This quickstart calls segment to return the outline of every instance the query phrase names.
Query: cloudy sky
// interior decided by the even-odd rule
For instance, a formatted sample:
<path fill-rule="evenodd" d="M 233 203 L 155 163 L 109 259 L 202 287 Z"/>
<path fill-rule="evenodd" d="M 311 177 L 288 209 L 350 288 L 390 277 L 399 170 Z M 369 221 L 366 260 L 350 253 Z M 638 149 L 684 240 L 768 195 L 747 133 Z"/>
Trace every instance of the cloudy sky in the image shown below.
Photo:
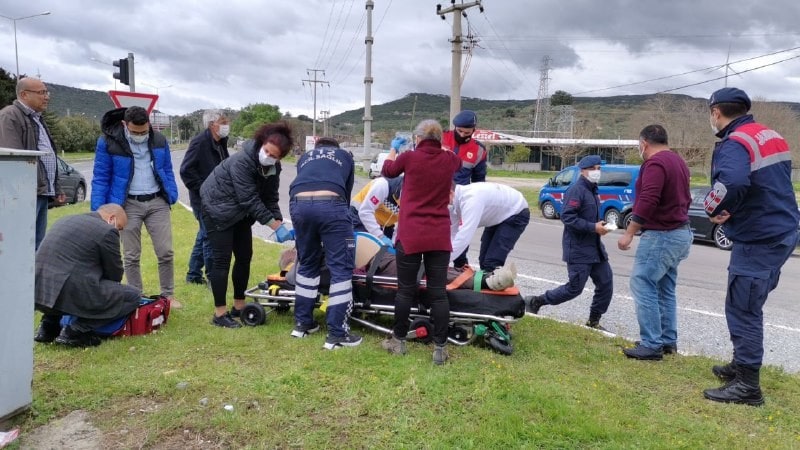
<path fill-rule="evenodd" d="M 49 15 L 16 21 L 20 72 L 40 76 L 46 82 L 106 91 L 114 88 L 111 61 L 135 53 L 136 91 L 160 93 L 159 109 L 175 115 L 211 107 L 239 107 L 262 102 L 278 105 L 283 112 L 313 116 L 311 80 L 317 68 L 316 77 L 327 84 L 317 84 L 317 111 L 327 110 L 334 114 L 364 106 L 366 0 L 230 0 L 223 2 L 176 0 L 105 1 L 101 0 L 12 0 L 0 2 L 0 15 L 17 18 L 49 11 Z M 470 7 L 463 22 L 464 34 L 471 34 L 476 42 L 470 56 L 464 55 L 466 70 L 461 95 L 489 99 L 536 99 L 543 57 L 550 57 L 549 93 L 562 89 L 577 96 L 644 94 L 667 91 L 703 97 L 723 85 L 728 60 L 728 84 L 745 89 L 752 97 L 800 102 L 800 3 L 796 0 L 745 1 L 677 0 L 483 0 L 484 13 Z M 440 20 L 433 0 L 374 0 L 372 72 L 372 104 L 381 104 L 415 92 L 450 94 L 452 13 Z M 0 67 L 15 73 L 12 20 L 0 20 Z"/>

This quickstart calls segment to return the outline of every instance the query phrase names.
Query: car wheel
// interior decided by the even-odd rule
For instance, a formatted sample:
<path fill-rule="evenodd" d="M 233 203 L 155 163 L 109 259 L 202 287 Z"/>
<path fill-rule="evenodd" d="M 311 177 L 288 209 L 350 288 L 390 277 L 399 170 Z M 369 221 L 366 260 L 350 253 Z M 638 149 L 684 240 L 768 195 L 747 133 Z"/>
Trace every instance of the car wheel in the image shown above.
<path fill-rule="evenodd" d="M 630 224 L 632 220 L 632 215 L 634 215 L 630 212 L 626 214 L 625 215 L 622 220 L 622 230 L 627 229 Z"/>
<path fill-rule="evenodd" d="M 619 211 L 613 208 L 609 208 L 605 213 L 604 217 L 604 221 L 609 224 L 614 224 L 621 228 L 622 223 Z"/>
<path fill-rule="evenodd" d="M 730 250 L 733 244 L 731 240 L 727 238 L 721 225 L 716 225 L 713 230 L 714 244 L 719 248 L 723 250 Z"/>
<path fill-rule="evenodd" d="M 72 202 L 73 204 L 85 201 L 86 195 L 86 189 L 84 185 L 82 184 L 78 184 L 75 191 Z"/>
<path fill-rule="evenodd" d="M 556 213 L 554 205 L 551 202 L 547 201 L 542 204 L 541 208 L 542 214 L 545 218 L 550 219 L 555 219 L 556 217 Z"/>

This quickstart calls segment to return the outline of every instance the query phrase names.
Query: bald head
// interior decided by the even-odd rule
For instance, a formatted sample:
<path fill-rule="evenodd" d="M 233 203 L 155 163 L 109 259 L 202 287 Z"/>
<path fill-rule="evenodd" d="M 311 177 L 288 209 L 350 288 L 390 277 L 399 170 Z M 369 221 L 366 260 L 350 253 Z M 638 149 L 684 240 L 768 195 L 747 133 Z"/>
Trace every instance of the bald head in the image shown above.
<path fill-rule="evenodd" d="M 103 219 L 110 224 L 115 225 L 118 230 L 122 230 L 127 224 L 127 215 L 124 209 L 120 205 L 112 203 L 100 205 L 97 211 Z"/>
<path fill-rule="evenodd" d="M 25 77 L 17 81 L 16 90 L 16 95 L 18 100 L 30 108 L 37 112 L 42 112 L 47 109 L 50 97 L 46 86 L 39 78 Z"/>

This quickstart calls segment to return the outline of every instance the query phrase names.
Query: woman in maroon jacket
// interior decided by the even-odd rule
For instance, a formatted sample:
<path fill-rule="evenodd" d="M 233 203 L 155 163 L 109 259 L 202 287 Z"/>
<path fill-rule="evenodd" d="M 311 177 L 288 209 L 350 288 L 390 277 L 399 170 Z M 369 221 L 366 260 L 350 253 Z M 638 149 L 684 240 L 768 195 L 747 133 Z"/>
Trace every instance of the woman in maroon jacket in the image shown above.
<path fill-rule="evenodd" d="M 424 259 L 427 296 L 430 300 L 431 314 L 434 324 L 434 344 L 433 362 L 438 365 L 443 364 L 448 357 L 445 346 L 447 341 L 449 318 L 449 305 L 445 289 L 448 264 L 451 251 L 449 206 L 451 186 L 454 174 L 461 166 L 461 159 L 452 152 L 443 150 L 441 146 L 442 128 L 436 120 L 424 120 L 415 129 L 416 149 L 398 155 L 393 148 L 382 168 L 382 175 L 390 178 L 405 174 L 396 242 L 398 277 L 398 291 L 395 307 L 395 321 L 393 334 L 382 343 L 382 347 L 395 354 L 406 353 L 405 338 L 408 333 L 410 309 L 418 288 L 417 275 Z"/>

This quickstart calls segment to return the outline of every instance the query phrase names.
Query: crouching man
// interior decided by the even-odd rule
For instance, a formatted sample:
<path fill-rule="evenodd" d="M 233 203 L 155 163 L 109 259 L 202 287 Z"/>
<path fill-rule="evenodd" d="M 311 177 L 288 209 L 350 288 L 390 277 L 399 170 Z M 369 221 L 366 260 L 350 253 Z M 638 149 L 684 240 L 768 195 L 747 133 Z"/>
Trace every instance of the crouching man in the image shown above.
<path fill-rule="evenodd" d="M 94 334 L 93 330 L 129 313 L 136 309 L 141 298 L 139 289 L 120 283 L 124 272 L 120 250 L 120 232 L 127 224 L 127 216 L 123 208 L 116 204 L 106 204 L 99 207 L 96 212 L 65 217 L 56 222 L 47 233 L 36 254 L 35 263 L 35 307 L 44 313 L 41 324 L 33 340 L 45 343 L 53 342 L 72 347 L 98 346 L 102 341 Z M 64 314 L 74 315 L 75 321 L 62 329 L 60 322 Z"/>

